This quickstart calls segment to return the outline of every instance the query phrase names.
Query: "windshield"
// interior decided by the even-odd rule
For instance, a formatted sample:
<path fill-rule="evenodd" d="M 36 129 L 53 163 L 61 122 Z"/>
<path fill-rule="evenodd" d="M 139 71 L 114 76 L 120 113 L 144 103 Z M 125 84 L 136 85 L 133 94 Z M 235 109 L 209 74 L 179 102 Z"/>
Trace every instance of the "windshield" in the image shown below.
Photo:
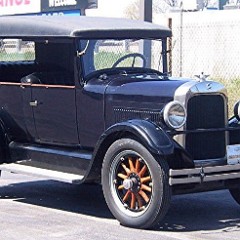
<path fill-rule="evenodd" d="M 150 68 L 155 70 L 162 71 L 162 40 L 153 40 L 131 39 L 117 40 L 81 40 L 80 45 L 81 50 L 80 55 L 82 55 L 84 67 L 85 76 L 89 75 L 95 71 L 100 70 L 112 68 Z"/>

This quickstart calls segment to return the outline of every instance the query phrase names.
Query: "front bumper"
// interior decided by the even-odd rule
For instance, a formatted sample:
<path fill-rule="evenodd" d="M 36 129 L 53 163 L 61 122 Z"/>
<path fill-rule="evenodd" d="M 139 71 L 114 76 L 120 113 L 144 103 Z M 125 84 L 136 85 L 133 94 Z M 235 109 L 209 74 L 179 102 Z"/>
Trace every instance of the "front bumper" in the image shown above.
<path fill-rule="evenodd" d="M 209 167 L 205 167 L 190 169 L 186 169 L 176 170 L 170 169 L 169 172 L 169 184 L 170 186 L 182 184 L 200 183 L 218 181 L 234 179 L 240 179 L 240 164 L 235 164 L 237 165 L 229 165 L 219 166 Z"/>

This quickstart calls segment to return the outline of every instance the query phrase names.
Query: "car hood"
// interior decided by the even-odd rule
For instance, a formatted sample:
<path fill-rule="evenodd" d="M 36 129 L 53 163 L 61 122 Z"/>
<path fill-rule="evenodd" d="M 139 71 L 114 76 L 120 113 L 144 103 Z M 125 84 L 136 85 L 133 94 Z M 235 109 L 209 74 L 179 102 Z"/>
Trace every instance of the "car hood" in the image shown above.
<path fill-rule="evenodd" d="M 124 97 L 124 100 L 129 99 L 133 100 L 138 97 L 142 98 L 142 101 L 148 101 L 148 98 L 153 99 L 151 98 L 163 99 L 167 98 L 168 99 L 173 99 L 176 89 L 183 84 L 191 80 L 190 79 L 168 78 L 164 79 L 153 78 L 149 77 L 147 78 L 133 77 L 131 78 L 117 78 L 111 81 L 108 85 L 106 90 L 106 94 L 114 98 Z"/>
<path fill-rule="evenodd" d="M 186 82 L 190 81 L 190 79 L 164 78 L 161 79 L 157 78 L 147 77 L 143 78 L 139 77 L 118 77 L 109 82 L 107 87 L 105 91 L 105 107 L 108 125 L 114 124 L 114 122 L 125 120 L 144 115 L 143 113 L 158 112 L 162 110 L 167 103 L 173 100 L 176 89 Z M 115 114 L 121 112 L 121 119 L 117 119 L 119 118 L 117 114 Z"/>

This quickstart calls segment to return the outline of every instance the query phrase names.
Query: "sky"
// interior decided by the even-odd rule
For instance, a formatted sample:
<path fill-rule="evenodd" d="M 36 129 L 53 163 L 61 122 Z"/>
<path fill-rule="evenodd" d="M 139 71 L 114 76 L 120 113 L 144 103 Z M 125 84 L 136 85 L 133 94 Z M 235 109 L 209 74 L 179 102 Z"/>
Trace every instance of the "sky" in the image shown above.
<path fill-rule="evenodd" d="M 91 16 L 96 16 L 113 17 L 124 17 L 124 12 L 127 7 L 133 2 L 136 0 L 98 0 L 98 9 L 94 9 L 88 10 L 86 11 L 86 15 Z"/>

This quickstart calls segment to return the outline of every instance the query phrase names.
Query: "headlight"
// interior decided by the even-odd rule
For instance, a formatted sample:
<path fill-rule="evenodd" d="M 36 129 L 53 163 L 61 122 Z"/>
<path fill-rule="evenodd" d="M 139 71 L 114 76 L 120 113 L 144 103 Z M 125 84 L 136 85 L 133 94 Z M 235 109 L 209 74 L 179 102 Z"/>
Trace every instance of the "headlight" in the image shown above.
<path fill-rule="evenodd" d="M 168 127 L 175 129 L 181 128 L 185 123 L 186 121 L 186 110 L 185 108 L 180 102 L 176 101 L 172 101 L 165 106 L 163 113 L 163 117 L 165 122 Z"/>
<path fill-rule="evenodd" d="M 240 121 L 240 101 L 236 103 L 234 107 L 234 114 L 237 120 Z"/>

